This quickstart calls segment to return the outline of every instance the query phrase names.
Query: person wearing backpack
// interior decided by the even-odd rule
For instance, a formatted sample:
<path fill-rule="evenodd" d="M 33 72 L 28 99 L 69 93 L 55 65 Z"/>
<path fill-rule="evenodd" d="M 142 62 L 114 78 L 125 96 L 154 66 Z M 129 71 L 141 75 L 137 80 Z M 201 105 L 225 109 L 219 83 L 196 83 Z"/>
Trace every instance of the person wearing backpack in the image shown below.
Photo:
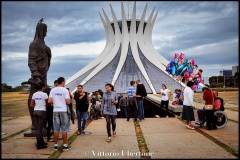
<path fill-rule="evenodd" d="M 212 91 L 208 85 L 205 85 L 205 89 L 203 93 L 203 99 L 205 102 L 205 107 L 204 105 L 206 119 L 207 125 L 207 130 L 217 129 L 215 122 L 214 111 L 214 103 L 216 96 L 214 92 Z"/>
<path fill-rule="evenodd" d="M 138 117 L 140 121 L 143 120 L 144 120 L 144 109 L 143 100 L 147 95 L 147 94 L 144 84 L 141 83 L 140 80 L 137 80 L 136 83 L 137 84 L 136 91 L 136 97 L 138 108 Z"/>

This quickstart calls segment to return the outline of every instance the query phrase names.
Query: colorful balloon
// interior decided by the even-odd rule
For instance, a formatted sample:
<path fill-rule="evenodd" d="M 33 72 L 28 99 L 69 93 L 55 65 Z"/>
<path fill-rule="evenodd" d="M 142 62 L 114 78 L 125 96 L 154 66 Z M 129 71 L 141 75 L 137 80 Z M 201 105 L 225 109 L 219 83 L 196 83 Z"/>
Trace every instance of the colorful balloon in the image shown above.
<path fill-rule="evenodd" d="M 185 58 L 185 54 L 183 52 L 177 53 L 176 51 L 173 55 L 172 59 L 167 66 L 166 69 L 167 72 L 175 77 L 176 77 L 177 80 L 185 79 L 185 82 L 192 81 L 194 82 L 194 86 L 193 89 L 195 90 L 199 88 L 202 88 L 202 86 L 198 86 L 203 83 L 202 76 L 202 72 L 203 72 L 200 68 L 199 70 L 195 60 L 193 58 L 189 59 Z"/>

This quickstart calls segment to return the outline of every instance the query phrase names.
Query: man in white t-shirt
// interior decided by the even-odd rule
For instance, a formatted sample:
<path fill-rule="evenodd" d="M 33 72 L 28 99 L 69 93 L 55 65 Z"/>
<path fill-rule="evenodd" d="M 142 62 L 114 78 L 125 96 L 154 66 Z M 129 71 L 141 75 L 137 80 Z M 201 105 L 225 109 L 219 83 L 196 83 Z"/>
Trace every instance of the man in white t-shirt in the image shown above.
<path fill-rule="evenodd" d="M 63 137 L 63 150 L 66 151 L 69 149 L 67 137 L 67 132 L 69 131 L 70 123 L 70 118 L 68 114 L 68 105 L 70 104 L 70 100 L 69 91 L 64 87 L 65 85 L 65 79 L 62 77 L 60 77 L 56 80 L 58 81 L 58 85 L 52 89 L 51 90 L 49 96 L 48 102 L 53 104 L 53 119 L 54 139 L 54 143 L 55 141 L 54 148 L 56 150 L 58 150 L 58 141 L 60 129 L 61 129 Z"/>
<path fill-rule="evenodd" d="M 33 94 L 31 102 L 31 107 L 35 107 L 34 108 L 33 116 L 35 120 L 34 122 L 36 127 L 36 137 L 37 143 L 36 145 L 37 149 L 42 149 L 47 147 L 47 143 L 44 142 L 43 133 L 43 131 L 46 119 L 46 107 L 48 96 L 47 94 L 42 91 L 44 86 L 43 84 L 38 85 L 40 86 L 36 86 L 38 90 L 38 91 Z"/>

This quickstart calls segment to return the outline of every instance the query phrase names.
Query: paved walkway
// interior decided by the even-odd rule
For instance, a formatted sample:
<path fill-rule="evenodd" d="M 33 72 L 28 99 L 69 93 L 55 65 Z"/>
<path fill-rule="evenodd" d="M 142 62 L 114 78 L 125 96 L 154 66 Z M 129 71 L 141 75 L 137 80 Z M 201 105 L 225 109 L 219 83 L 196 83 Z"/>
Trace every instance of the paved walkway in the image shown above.
<path fill-rule="evenodd" d="M 117 119 L 117 130 L 116 128 L 117 136 L 113 138 L 112 137 L 112 142 L 109 143 L 105 141 L 107 136 L 106 129 L 106 124 L 105 119 L 100 119 L 92 122 L 91 122 L 86 130 L 87 132 L 91 132 L 93 134 L 88 135 L 78 136 L 78 138 L 71 144 L 72 148 L 70 151 L 62 153 L 62 155 L 58 158 L 99 158 L 135 158 L 139 158 L 141 157 L 136 154 L 139 152 L 138 145 L 136 137 L 134 125 L 132 121 L 127 122 L 125 119 Z"/>
<path fill-rule="evenodd" d="M 5 119 L 7 121 L 3 121 L 2 124 L 2 137 L 1 137 L 2 139 L 9 136 L 13 134 L 21 131 L 31 126 L 31 121 L 30 116 L 24 116 L 22 117 L 21 117 L 14 119 L 9 120 Z"/>
<path fill-rule="evenodd" d="M 239 150 L 239 127 L 238 123 L 232 122 L 233 121 L 228 121 L 227 125 L 223 128 L 215 130 L 207 130 L 204 128 L 200 128 L 202 131 L 213 137 L 219 141 L 229 146 L 238 152 Z M 196 109 L 194 112 L 196 118 L 194 119 L 197 120 L 198 120 L 197 113 Z"/>
<path fill-rule="evenodd" d="M 145 118 L 147 119 L 139 123 L 149 150 L 152 155 L 152 158 L 235 158 L 234 156 L 212 141 L 196 131 L 186 129 L 183 123 L 176 118 Z M 124 119 L 117 119 L 117 136 L 109 143 L 105 142 L 107 136 L 105 119 L 99 119 L 91 122 L 85 131 L 92 134 L 79 136 L 71 143 L 72 149 L 67 152 L 62 153 L 59 158 L 140 158 L 138 144 L 133 121 L 128 122 Z M 20 133 L 2 142 L 2 158 L 48 158 L 53 152 L 53 142 L 49 142 L 49 147 L 46 149 L 36 150 L 35 145 L 35 138 L 25 137 Z M 218 138 L 233 147 L 238 148 L 238 132 L 237 123 L 230 122 L 224 129 L 213 131 L 203 131 Z M 17 119 L 6 121 L 2 123 L 2 127 L 7 131 L 6 125 L 11 126 L 17 131 L 24 129 L 26 126 L 17 124 L 22 124 L 24 120 L 26 121 L 31 118 L 22 117 Z M 71 125 L 71 130 L 70 135 L 77 129 L 76 125 Z M 14 122 L 14 126 L 10 121 Z"/>
<path fill-rule="evenodd" d="M 48 142 L 49 147 L 45 149 L 37 150 L 35 146 L 36 140 L 35 138 L 31 137 L 24 137 L 24 132 L 21 133 L 4 141 L 2 141 L 2 155 L 1 153 L 2 158 L 48 158 L 53 152 L 53 142 Z M 9 134 L 12 134 L 22 130 L 30 126 L 30 117 L 28 116 L 26 117 L 20 117 L 16 119 L 3 122 L 2 121 L 2 125 L 3 131 L 4 131 Z M 69 135 L 73 134 L 73 131 L 76 131 L 76 124 L 74 125 L 71 124 L 71 129 Z M 62 139 L 59 143 L 60 144 L 62 143 Z"/>
<path fill-rule="evenodd" d="M 235 158 L 235 157 L 213 142 L 204 136 L 194 130 L 186 129 L 185 125 L 181 121 L 176 118 L 149 118 L 141 122 L 141 127 L 150 152 L 154 152 L 152 158 Z"/>

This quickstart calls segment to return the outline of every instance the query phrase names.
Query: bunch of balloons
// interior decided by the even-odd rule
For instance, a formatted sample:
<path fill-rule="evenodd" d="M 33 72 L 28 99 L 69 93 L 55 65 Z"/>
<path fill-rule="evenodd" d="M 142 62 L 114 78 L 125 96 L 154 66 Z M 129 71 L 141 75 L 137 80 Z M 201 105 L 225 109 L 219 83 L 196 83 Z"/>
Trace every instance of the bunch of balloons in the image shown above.
<path fill-rule="evenodd" d="M 179 53 L 174 53 L 173 57 L 172 58 L 166 68 L 166 71 L 170 74 L 174 76 L 177 80 L 180 80 L 184 82 L 193 81 L 194 83 L 193 89 L 196 90 L 202 88 L 203 84 L 202 75 L 202 69 L 198 69 L 198 67 L 195 60 L 191 58 L 189 59 L 185 58 L 185 54 L 181 52 Z"/>

